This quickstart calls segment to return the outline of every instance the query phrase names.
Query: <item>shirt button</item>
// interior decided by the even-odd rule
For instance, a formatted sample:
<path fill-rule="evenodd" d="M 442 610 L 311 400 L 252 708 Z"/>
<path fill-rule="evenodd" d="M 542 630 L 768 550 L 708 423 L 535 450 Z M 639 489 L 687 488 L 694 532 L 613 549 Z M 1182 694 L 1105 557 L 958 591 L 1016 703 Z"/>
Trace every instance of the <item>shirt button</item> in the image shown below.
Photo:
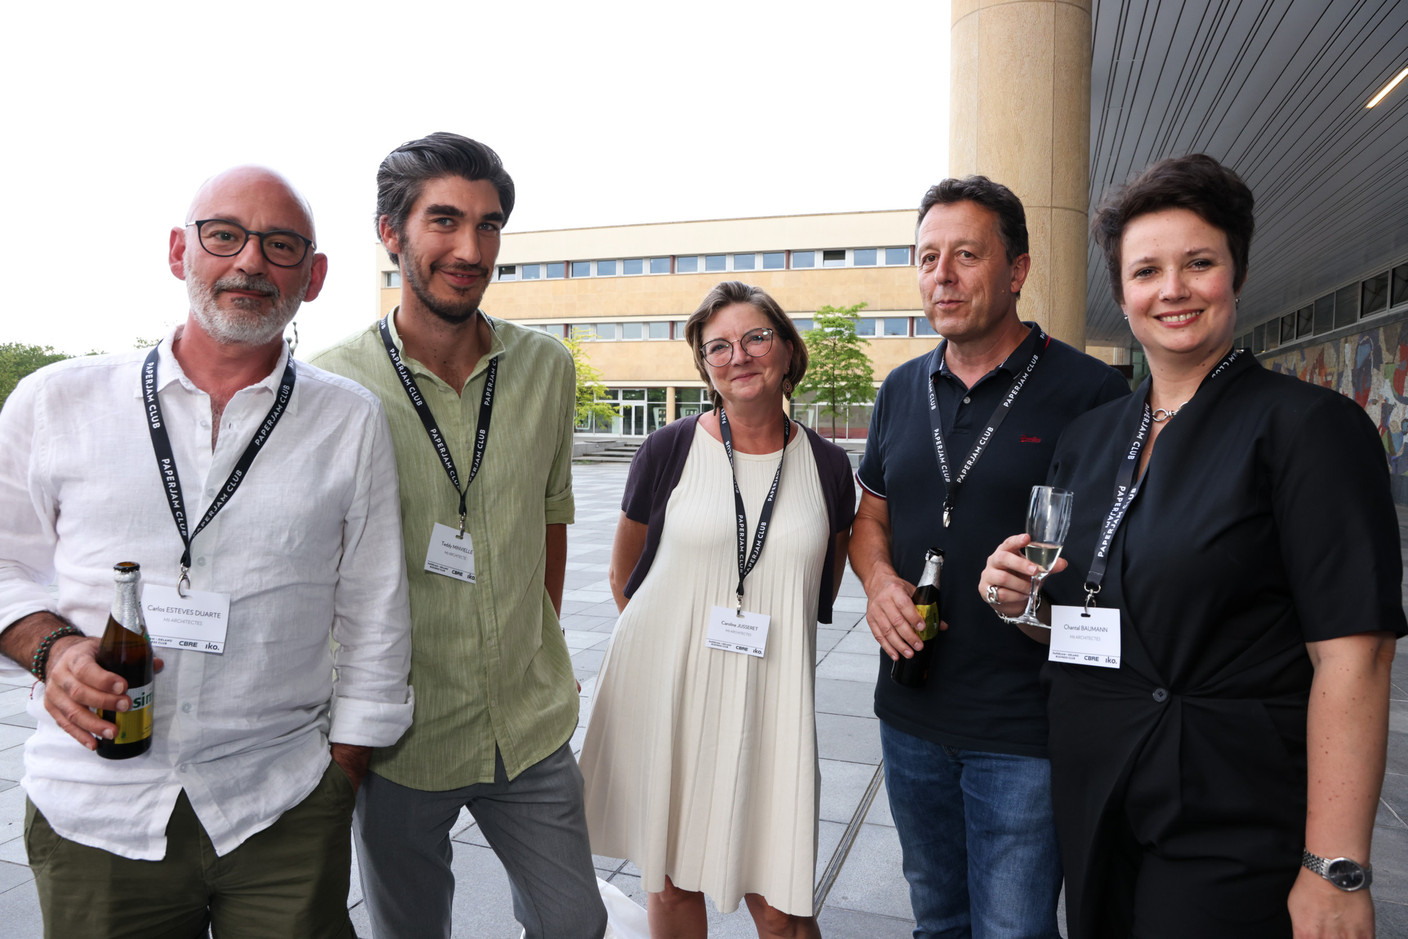
<path fill-rule="evenodd" d="M 188 771 L 188 767 L 185 763 L 178 766 L 178 771 L 181 773 L 185 773 Z"/>
<path fill-rule="evenodd" d="M 206 558 L 202 557 L 197 558 L 196 562 L 197 566 L 201 566 L 201 567 L 205 566 L 206 562 Z"/>
<path fill-rule="evenodd" d="M 213 498 L 215 495 L 215 488 L 207 488 L 204 494 L 206 498 Z"/>
<path fill-rule="evenodd" d="M 203 419 L 199 422 L 199 426 L 203 428 L 210 428 L 210 421 Z"/>
<path fill-rule="evenodd" d="M 971 397 L 965 396 L 962 400 L 962 404 L 971 404 Z"/>
<path fill-rule="evenodd" d="M 1152 697 L 1155 702 L 1162 703 L 1168 699 L 1169 695 L 1168 691 L 1163 688 L 1157 688 L 1152 693 Z"/>
<path fill-rule="evenodd" d="M 182 704 L 181 709 L 183 713 L 189 713 L 191 710 L 191 705 L 188 701 L 187 703 Z"/>

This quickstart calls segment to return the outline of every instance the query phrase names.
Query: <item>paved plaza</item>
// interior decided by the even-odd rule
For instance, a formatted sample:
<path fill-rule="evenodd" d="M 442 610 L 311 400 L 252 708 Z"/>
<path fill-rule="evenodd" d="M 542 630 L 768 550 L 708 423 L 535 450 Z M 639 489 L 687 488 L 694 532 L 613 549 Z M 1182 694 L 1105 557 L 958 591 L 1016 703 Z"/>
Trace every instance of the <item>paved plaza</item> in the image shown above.
<path fill-rule="evenodd" d="M 913 928 L 897 843 L 879 770 L 880 749 L 871 696 L 876 670 L 875 645 L 863 620 L 864 595 L 850 571 L 841 584 L 833 625 L 818 627 L 816 705 L 822 780 L 817 881 L 820 930 L 829 939 L 905 939 Z M 577 520 L 570 530 L 563 622 L 582 692 L 581 718 L 571 746 L 579 752 L 595 680 L 617 615 L 605 574 L 627 468 L 623 465 L 578 465 L 574 468 Z M 22 748 L 34 721 L 26 713 L 30 681 L 0 678 L 0 928 L 0 935 L 22 939 L 42 935 L 37 900 L 23 845 Z M 1375 896 L 1381 937 L 1408 937 L 1408 661 L 1401 657 L 1395 664 L 1388 765 L 1374 839 Z M 453 935 L 467 939 L 511 939 L 518 936 L 506 876 L 467 812 L 454 829 L 454 868 L 457 880 Z M 598 875 L 643 904 L 638 872 L 629 862 L 597 856 Z M 754 937 L 746 908 L 724 914 L 710 908 L 711 937 Z M 369 936 L 370 931 L 355 872 L 349 906 L 360 935 Z M 1400 529 L 1408 539 L 1408 510 L 1399 509 Z"/>

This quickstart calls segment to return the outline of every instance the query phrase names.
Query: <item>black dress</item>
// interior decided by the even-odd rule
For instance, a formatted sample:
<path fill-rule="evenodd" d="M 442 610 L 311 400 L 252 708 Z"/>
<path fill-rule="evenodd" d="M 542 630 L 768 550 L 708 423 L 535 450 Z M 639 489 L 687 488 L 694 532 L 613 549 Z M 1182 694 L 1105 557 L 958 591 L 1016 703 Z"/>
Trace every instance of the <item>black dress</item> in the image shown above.
<path fill-rule="evenodd" d="M 1121 610 L 1122 665 L 1119 669 L 1047 664 L 1053 794 L 1067 884 L 1067 910 L 1071 939 L 1099 936 L 1290 936 L 1286 899 L 1298 872 L 1306 809 L 1306 715 L 1313 670 L 1304 643 L 1378 630 L 1404 635 L 1399 538 L 1383 449 L 1365 412 L 1338 393 L 1267 371 L 1245 352 L 1211 378 L 1161 431 L 1136 498 L 1113 540 L 1098 606 Z M 1112 504 L 1117 475 L 1142 415 L 1148 385 L 1129 398 L 1100 407 L 1072 423 L 1057 447 L 1049 482 L 1075 492 L 1073 523 L 1064 553 L 1072 567 L 1045 582 L 1053 602 L 1077 606 L 1102 523 Z"/>

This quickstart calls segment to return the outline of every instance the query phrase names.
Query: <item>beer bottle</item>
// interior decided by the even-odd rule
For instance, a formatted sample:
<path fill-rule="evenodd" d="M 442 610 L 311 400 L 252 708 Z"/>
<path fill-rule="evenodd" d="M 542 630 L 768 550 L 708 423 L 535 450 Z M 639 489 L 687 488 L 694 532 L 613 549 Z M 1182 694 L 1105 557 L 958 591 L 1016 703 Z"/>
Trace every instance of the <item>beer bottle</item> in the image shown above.
<path fill-rule="evenodd" d="M 900 657 L 892 664 L 891 675 L 893 680 L 903 686 L 919 689 L 925 685 L 933 652 L 933 642 L 939 632 L 940 616 L 940 576 L 944 555 L 943 550 L 931 548 L 926 552 L 924 570 L 918 585 L 911 599 L 924 619 L 924 625 L 917 633 L 925 645 L 910 658 Z"/>
<path fill-rule="evenodd" d="M 102 719 L 116 724 L 117 730 L 113 740 L 98 738 L 97 755 L 109 759 L 126 759 L 140 755 L 150 748 L 153 729 L 153 690 L 154 686 L 153 653 L 141 611 L 140 596 L 140 566 L 132 561 L 115 564 L 115 595 L 111 612 L 96 659 L 99 666 L 124 678 L 128 686 L 126 693 L 131 700 L 131 710 L 124 712 L 104 710 L 97 712 Z"/>

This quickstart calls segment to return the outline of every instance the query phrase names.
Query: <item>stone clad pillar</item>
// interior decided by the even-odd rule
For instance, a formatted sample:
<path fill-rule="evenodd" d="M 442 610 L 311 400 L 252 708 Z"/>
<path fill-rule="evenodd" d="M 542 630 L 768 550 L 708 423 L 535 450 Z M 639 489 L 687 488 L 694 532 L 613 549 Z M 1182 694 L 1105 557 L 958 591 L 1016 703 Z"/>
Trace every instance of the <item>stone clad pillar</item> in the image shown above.
<path fill-rule="evenodd" d="M 1010 187 L 1025 205 L 1031 244 L 1032 266 L 1018 308 L 1023 319 L 1039 321 L 1052 335 L 1082 350 L 1085 344 L 1088 231 L 1092 0 L 952 0 L 949 176 L 983 174 Z"/>

